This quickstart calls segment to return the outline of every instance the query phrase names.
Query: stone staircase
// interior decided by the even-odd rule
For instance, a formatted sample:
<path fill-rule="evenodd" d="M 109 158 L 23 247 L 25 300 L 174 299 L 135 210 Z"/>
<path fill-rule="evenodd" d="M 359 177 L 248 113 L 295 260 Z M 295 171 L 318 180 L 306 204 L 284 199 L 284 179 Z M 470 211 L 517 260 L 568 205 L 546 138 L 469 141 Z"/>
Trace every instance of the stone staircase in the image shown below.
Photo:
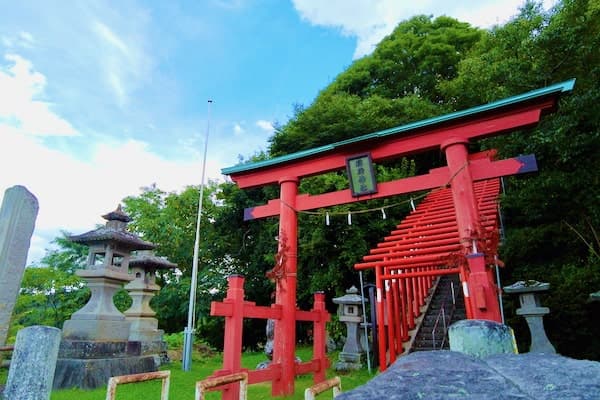
<path fill-rule="evenodd" d="M 449 345 L 447 333 L 448 328 L 452 323 L 466 318 L 466 313 L 463 296 L 458 275 L 445 275 L 440 277 L 433 293 L 426 311 L 417 329 L 415 337 L 408 352 L 448 349 Z"/>

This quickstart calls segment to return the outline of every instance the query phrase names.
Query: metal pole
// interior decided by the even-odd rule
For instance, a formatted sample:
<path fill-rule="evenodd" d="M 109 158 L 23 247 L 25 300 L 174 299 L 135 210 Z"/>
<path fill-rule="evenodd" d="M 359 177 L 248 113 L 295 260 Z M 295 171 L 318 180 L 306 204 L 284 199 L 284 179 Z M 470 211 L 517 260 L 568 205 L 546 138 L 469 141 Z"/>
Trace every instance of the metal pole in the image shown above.
<path fill-rule="evenodd" d="M 499 256 L 495 255 L 495 262 L 496 282 L 499 289 L 498 293 L 499 305 L 500 305 L 501 321 L 504 325 L 505 321 L 505 317 L 504 313 L 503 304 L 500 275 L 499 266 L 497 261 Z M 503 242 L 505 238 L 505 228 L 504 224 L 503 217 L 500 205 L 498 205 L 498 209 L 500 229 L 500 241 Z M 503 195 L 506 193 L 505 186 L 504 177 L 501 177 L 500 179 L 502 191 Z"/>
<path fill-rule="evenodd" d="M 501 289 L 498 292 L 498 299 L 500 307 L 501 319 L 501 321 L 504 325 L 505 321 L 505 318 L 503 306 L 503 302 Z M 498 259 L 497 254 L 495 257 L 495 266 L 496 280 L 498 288 L 502 287 L 501 284 L 499 266 L 497 261 Z"/>
<path fill-rule="evenodd" d="M 195 310 L 198 268 L 199 250 L 200 226 L 203 202 L 203 195 L 205 183 L 205 176 L 207 153 L 208 141 L 210 126 L 210 115 L 212 100 L 208 100 L 208 111 L 207 126 L 205 138 L 200 191 L 198 207 L 195 241 L 193 259 L 189 304 L 188 311 L 188 321 L 187 326 L 184 330 L 184 347 L 182 369 L 185 371 L 191 371 L 191 362 L 193 338 L 195 327 Z"/>
<path fill-rule="evenodd" d="M 363 275 L 362 271 L 359 271 L 359 275 L 361 291 L 361 297 L 363 317 L 363 322 L 364 332 L 366 343 L 366 351 L 368 371 L 371 375 L 371 364 L 370 360 L 369 341 L 367 326 L 366 313 L 363 280 Z"/>

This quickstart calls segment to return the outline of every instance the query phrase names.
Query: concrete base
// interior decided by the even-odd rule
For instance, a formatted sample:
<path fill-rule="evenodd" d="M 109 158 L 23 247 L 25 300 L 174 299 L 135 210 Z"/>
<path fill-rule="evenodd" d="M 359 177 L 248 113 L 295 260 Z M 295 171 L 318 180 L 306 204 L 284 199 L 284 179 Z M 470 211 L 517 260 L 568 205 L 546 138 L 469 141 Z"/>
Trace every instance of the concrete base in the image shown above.
<path fill-rule="evenodd" d="M 74 340 L 101 341 L 127 341 L 129 337 L 130 327 L 130 322 L 124 319 L 120 320 L 90 319 L 73 319 L 65 321 L 63 328 L 63 338 Z"/>
<path fill-rule="evenodd" d="M 153 355 L 157 354 L 162 356 L 164 354 L 166 357 L 167 347 L 167 343 L 163 341 L 141 341 L 140 344 L 140 355 Z"/>
<path fill-rule="evenodd" d="M 63 339 L 60 344 L 59 353 L 59 358 L 89 359 L 116 358 L 131 356 L 137 356 L 142 355 L 140 342 L 114 341 L 97 341 L 75 340 Z"/>
<path fill-rule="evenodd" d="M 83 359 L 59 358 L 57 361 L 53 385 L 53 389 L 62 389 L 75 387 L 85 389 L 92 389 L 106 386 L 110 377 L 131 374 L 157 371 L 159 362 L 157 356 L 135 356 L 131 357 L 127 357 L 96 359 Z"/>
<path fill-rule="evenodd" d="M 339 359 L 334 366 L 335 371 L 352 371 L 361 369 L 363 364 L 363 353 L 353 353 L 341 352 L 339 355 Z"/>
<path fill-rule="evenodd" d="M 59 355 L 54 376 L 53 389 L 61 389 L 75 387 L 85 389 L 91 389 L 106 386 L 110 377 L 138 373 L 157 371 L 161 363 L 160 351 L 163 347 L 163 342 L 158 343 L 152 342 L 148 343 L 136 341 L 98 341 L 72 340 L 63 338 L 60 344 Z"/>
<path fill-rule="evenodd" d="M 131 330 L 129 337 L 129 341 L 136 341 L 149 342 L 162 341 L 164 331 L 160 330 Z"/>

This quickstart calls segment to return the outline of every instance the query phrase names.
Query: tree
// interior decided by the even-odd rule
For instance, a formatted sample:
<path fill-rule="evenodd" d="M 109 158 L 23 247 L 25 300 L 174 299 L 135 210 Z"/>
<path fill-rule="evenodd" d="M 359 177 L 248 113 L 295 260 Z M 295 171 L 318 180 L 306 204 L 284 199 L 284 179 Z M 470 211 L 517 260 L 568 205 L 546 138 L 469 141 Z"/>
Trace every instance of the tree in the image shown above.
<path fill-rule="evenodd" d="M 15 307 L 11 324 L 11 336 L 15 335 L 20 328 L 33 325 L 45 325 L 61 328 L 65 320 L 69 319 L 71 314 L 83 306 L 88 299 L 90 293 L 80 278 L 75 275 L 75 270 L 84 267 L 87 254 L 87 247 L 70 241 L 68 232 L 62 232 L 62 236 L 55 239 L 53 243 L 58 245 L 59 249 L 49 251 L 42 259 L 39 266 L 31 266 L 25 269 L 20 291 Z"/>
<path fill-rule="evenodd" d="M 310 107 L 296 106 L 291 120 L 278 129 L 270 141 L 269 156 L 277 156 L 327 144 L 388 128 L 439 114 L 447 110 L 445 94 L 438 87 L 442 82 L 456 77 L 459 63 L 479 40 L 483 31 L 449 17 L 439 17 L 434 20 L 426 16 L 417 16 L 399 24 L 394 31 L 379 44 L 372 54 L 355 61 L 348 69 L 340 74 L 329 86 L 322 90 Z"/>

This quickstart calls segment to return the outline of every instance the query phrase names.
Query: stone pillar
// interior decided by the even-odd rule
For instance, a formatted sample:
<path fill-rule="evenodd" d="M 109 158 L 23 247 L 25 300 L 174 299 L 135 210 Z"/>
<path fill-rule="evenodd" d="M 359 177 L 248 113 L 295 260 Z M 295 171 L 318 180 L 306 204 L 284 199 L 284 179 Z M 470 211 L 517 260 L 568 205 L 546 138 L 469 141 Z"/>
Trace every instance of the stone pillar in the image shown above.
<path fill-rule="evenodd" d="M 541 306 L 538 295 L 538 293 L 549 289 L 549 283 L 544 283 L 532 280 L 527 281 L 519 281 L 509 286 L 504 287 L 505 292 L 511 294 L 518 294 L 521 307 L 516 310 L 517 315 L 521 315 L 526 319 L 531 335 L 531 339 L 530 352 L 545 353 L 556 353 L 555 349 L 547 337 L 543 325 L 543 316 L 549 313 L 549 308 Z"/>
<path fill-rule="evenodd" d="M 163 330 L 158 329 L 158 321 L 155 317 L 156 313 L 150 306 L 150 302 L 159 290 L 160 286 L 156 284 L 156 270 L 174 269 L 178 266 L 161 257 L 155 256 L 152 251 L 141 251 L 130 260 L 129 266 L 135 279 L 124 286 L 133 300 L 130 308 L 124 312 L 126 320 L 130 322 L 129 342 L 140 342 L 142 355 L 157 354 L 161 356 L 161 362 L 167 362 L 166 352 L 167 346 L 163 339 Z"/>
<path fill-rule="evenodd" d="M 37 400 L 50 399 L 61 337 L 61 332 L 58 328 L 43 326 L 31 326 L 22 329 L 18 332 L 8 377 L 7 385 L 4 392 L 4 398 L 8 400 L 12 399 L 25 400 Z"/>
<path fill-rule="evenodd" d="M 355 370 L 361 368 L 364 351 L 361 344 L 359 331 L 360 325 L 363 321 L 362 314 L 362 304 L 363 298 L 358 293 L 358 289 L 353 286 L 346 291 L 346 295 L 333 299 L 334 303 L 339 305 L 339 309 L 338 313 L 340 321 L 345 323 L 347 328 L 346 340 L 342 350 L 339 355 L 339 360 L 335 365 L 335 370 Z"/>
<path fill-rule="evenodd" d="M 4 345 L 6 341 L 11 317 L 21 284 L 24 269 L 26 265 L 29 248 L 39 207 L 36 197 L 23 186 L 13 186 L 5 191 L 0 213 L 0 346 Z"/>
<path fill-rule="evenodd" d="M 481 358 L 496 354 L 512 354 L 516 353 L 516 345 L 513 332 L 511 328 L 503 324 L 494 321 L 486 320 L 462 320 L 452 324 L 449 328 L 448 334 L 449 338 L 450 350 L 459 352 Z"/>

